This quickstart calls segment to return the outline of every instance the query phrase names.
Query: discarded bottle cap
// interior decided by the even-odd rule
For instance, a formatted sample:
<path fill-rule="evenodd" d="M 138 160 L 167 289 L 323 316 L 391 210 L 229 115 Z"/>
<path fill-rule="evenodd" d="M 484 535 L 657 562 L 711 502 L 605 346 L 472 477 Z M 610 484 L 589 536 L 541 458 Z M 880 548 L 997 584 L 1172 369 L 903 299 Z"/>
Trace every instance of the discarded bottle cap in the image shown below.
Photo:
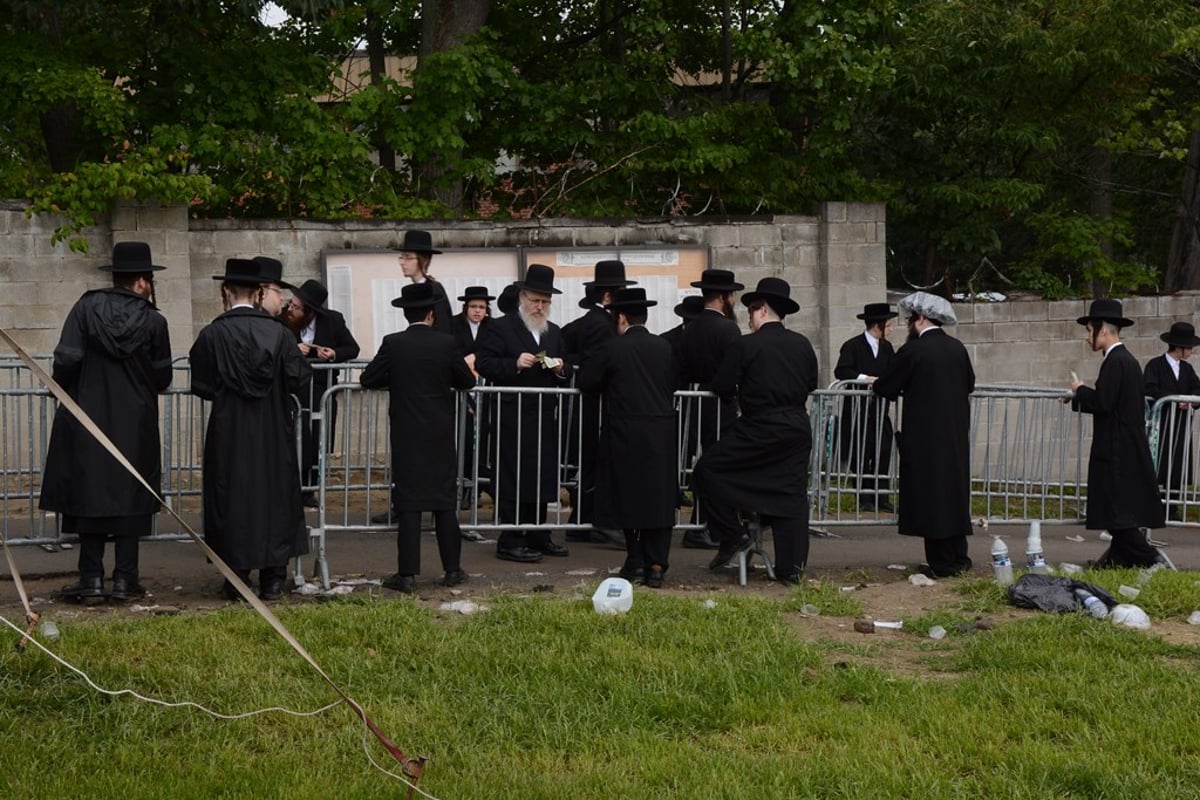
<path fill-rule="evenodd" d="M 940 625 L 935 625 L 929 629 L 928 634 L 931 639 L 940 640 L 944 638 L 946 634 L 946 629 Z"/>

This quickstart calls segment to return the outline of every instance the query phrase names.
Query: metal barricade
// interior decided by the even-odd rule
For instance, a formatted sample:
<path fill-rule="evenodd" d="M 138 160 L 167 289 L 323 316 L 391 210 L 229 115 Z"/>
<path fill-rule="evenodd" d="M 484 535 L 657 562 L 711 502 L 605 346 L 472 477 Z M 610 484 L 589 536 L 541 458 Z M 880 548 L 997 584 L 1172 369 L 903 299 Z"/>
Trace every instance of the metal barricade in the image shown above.
<path fill-rule="evenodd" d="M 0 388 L 0 509 L 3 519 L 2 535 L 8 544 L 48 543 L 58 538 L 53 519 L 48 519 L 38 508 L 42 472 L 55 406 L 52 396 L 44 388 Z"/>
<path fill-rule="evenodd" d="M 1195 423 L 1195 411 L 1200 408 L 1200 396 L 1188 395 L 1167 395 L 1153 402 L 1147 413 L 1147 428 L 1160 491 L 1166 504 L 1169 525 L 1181 524 L 1198 515 L 1196 510 L 1200 505 L 1200 488 L 1193 483 L 1198 467 L 1197 460 L 1200 455 L 1200 445 L 1197 441 L 1200 429 Z"/>

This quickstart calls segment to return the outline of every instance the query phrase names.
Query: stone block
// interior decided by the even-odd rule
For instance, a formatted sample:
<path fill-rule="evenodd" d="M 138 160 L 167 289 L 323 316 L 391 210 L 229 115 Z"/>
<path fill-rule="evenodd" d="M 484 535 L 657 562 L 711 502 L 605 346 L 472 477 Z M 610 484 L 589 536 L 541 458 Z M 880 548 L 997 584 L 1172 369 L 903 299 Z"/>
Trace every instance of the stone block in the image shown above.
<path fill-rule="evenodd" d="M 1028 322 L 1028 336 L 1030 340 L 1047 342 L 1064 341 L 1076 335 L 1080 329 L 1078 325 L 1064 320 L 1048 320 Z"/>
<path fill-rule="evenodd" d="M 782 244 L 783 240 L 780 227 L 773 224 L 740 224 L 738 228 L 740 246 L 745 247 L 770 248 Z"/>
<path fill-rule="evenodd" d="M 221 256 L 222 262 L 227 258 L 251 258 L 262 253 L 262 247 L 263 235 L 254 230 L 233 230 L 220 232 L 214 239 L 214 250 Z"/>
<path fill-rule="evenodd" d="M 814 222 L 779 225 L 781 241 L 788 245 L 802 245 L 815 248 L 820 240 L 820 226 Z M 722 226 L 714 226 L 711 230 L 715 233 L 726 229 Z"/>
<path fill-rule="evenodd" d="M 874 223 L 847 223 L 831 224 L 828 228 L 828 242 L 833 243 L 856 244 L 860 243 L 873 242 L 875 238 Z"/>
<path fill-rule="evenodd" d="M 975 315 L 974 317 L 977 322 L 1007 322 L 1011 321 L 1011 308 L 1009 303 L 976 303 L 974 306 Z"/>
<path fill-rule="evenodd" d="M 34 281 L 63 281 L 68 275 L 73 276 L 77 270 L 68 271 L 64 269 L 63 258 L 42 257 L 40 258 L 22 258 L 12 261 L 9 271 L 10 279 L 17 282 Z"/>
<path fill-rule="evenodd" d="M 1121 299 L 1122 309 L 1125 316 L 1136 321 L 1145 318 L 1152 318 L 1157 316 L 1158 298 L 1152 297 L 1134 297 Z"/>
<path fill-rule="evenodd" d="M 111 280 L 98 279 L 94 280 L 75 280 L 56 282 L 41 281 L 36 284 L 36 289 L 34 303 L 49 307 L 55 307 L 59 309 L 64 319 L 71 306 L 87 291 L 111 285 Z"/>
<path fill-rule="evenodd" d="M 992 325 L 993 339 L 996 342 L 1025 342 L 1030 340 L 1030 323 L 1026 322 L 997 322 Z"/>
<path fill-rule="evenodd" d="M 1057 319 L 1074 321 L 1079 317 L 1087 313 L 1089 301 L 1073 300 L 1064 300 L 1062 301 L 1049 301 L 1047 307 L 1047 319 L 1053 320 Z"/>
<path fill-rule="evenodd" d="M 886 216 L 886 206 L 882 203 L 853 202 L 846 204 L 847 219 L 852 222 L 868 222 L 872 223 L 883 222 Z"/>
<path fill-rule="evenodd" d="M 819 205 L 818 212 L 820 219 L 827 223 L 834 223 L 846 221 L 848 214 L 848 203 L 842 202 L 826 202 Z"/>
<path fill-rule="evenodd" d="M 988 344 L 994 341 L 993 327 L 992 323 L 973 323 L 969 324 L 958 324 L 948 332 L 965 344 Z"/>
<path fill-rule="evenodd" d="M 63 309 L 56 306 L 36 305 L 13 306 L 13 327 L 17 329 L 60 329 L 65 315 Z"/>
<path fill-rule="evenodd" d="M 968 325 L 976 322 L 975 313 L 975 304 L 969 303 L 952 303 L 951 305 L 956 317 L 958 326 Z M 899 311 L 899 307 L 895 310 Z"/>
<path fill-rule="evenodd" d="M 973 359 L 973 364 L 976 371 L 976 386 L 982 386 L 992 384 L 1005 384 L 1028 385 L 1032 380 L 1030 366 L 1028 361 L 989 359 L 981 353 L 977 353 Z M 986 364 L 985 372 L 981 376 L 980 371 L 980 364 Z"/>
<path fill-rule="evenodd" d="M 7 306 L 26 306 L 38 304 L 38 287 L 45 285 L 56 285 L 58 281 L 22 280 L 15 279 L 4 282 L 0 295 L 0 305 Z"/>
<path fill-rule="evenodd" d="M 1012 321 L 1040 321 L 1048 319 L 1048 307 L 1046 301 L 1013 301 L 1008 304 Z"/>

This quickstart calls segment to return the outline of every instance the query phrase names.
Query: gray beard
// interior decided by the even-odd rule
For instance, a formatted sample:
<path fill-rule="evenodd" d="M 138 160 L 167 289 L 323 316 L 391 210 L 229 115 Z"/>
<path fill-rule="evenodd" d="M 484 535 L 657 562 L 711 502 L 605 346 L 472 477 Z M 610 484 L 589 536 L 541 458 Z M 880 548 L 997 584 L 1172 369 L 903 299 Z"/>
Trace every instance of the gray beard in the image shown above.
<path fill-rule="evenodd" d="M 544 334 L 548 328 L 548 320 L 544 319 L 539 323 L 534 323 L 530 317 L 526 313 L 523 309 L 519 309 L 519 315 L 522 321 L 530 332 L 540 335 Z"/>

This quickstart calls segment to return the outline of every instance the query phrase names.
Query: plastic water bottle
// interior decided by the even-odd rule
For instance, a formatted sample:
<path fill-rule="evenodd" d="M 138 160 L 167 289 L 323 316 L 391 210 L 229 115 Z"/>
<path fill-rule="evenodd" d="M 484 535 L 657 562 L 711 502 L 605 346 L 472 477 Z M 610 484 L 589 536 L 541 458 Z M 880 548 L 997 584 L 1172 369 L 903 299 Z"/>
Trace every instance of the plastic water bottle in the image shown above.
<path fill-rule="evenodd" d="M 1047 574 L 1048 570 L 1045 560 L 1041 539 L 1040 522 L 1036 520 L 1031 522 L 1027 540 L 1026 553 L 1027 565 L 1029 572 L 1037 574 Z"/>
<path fill-rule="evenodd" d="M 1109 613 L 1107 606 L 1102 600 L 1087 590 L 1080 588 L 1076 588 L 1074 592 L 1086 611 L 1093 617 L 1097 619 L 1106 619 Z"/>
<path fill-rule="evenodd" d="M 603 580 L 593 595 L 593 603 L 596 613 L 610 615 L 628 612 L 632 606 L 633 596 L 633 588 L 629 581 L 618 577 L 611 577 Z"/>
<path fill-rule="evenodd" d="M 996 536 L 993 540 L 991 554 L 996 584 L 1003 586 L 1007 586 L 1013 583 L 1013 575 L 1012 566 L 1007 546 L 1000 537 Z"/>
<path fill-rule="evenodd" d="M 47 641 L 52 642 L 58 641 L 60 635 L 58 627 L 53 620 L 45 619 L 40 626 L 40 631 L 42 635 Z"/>

